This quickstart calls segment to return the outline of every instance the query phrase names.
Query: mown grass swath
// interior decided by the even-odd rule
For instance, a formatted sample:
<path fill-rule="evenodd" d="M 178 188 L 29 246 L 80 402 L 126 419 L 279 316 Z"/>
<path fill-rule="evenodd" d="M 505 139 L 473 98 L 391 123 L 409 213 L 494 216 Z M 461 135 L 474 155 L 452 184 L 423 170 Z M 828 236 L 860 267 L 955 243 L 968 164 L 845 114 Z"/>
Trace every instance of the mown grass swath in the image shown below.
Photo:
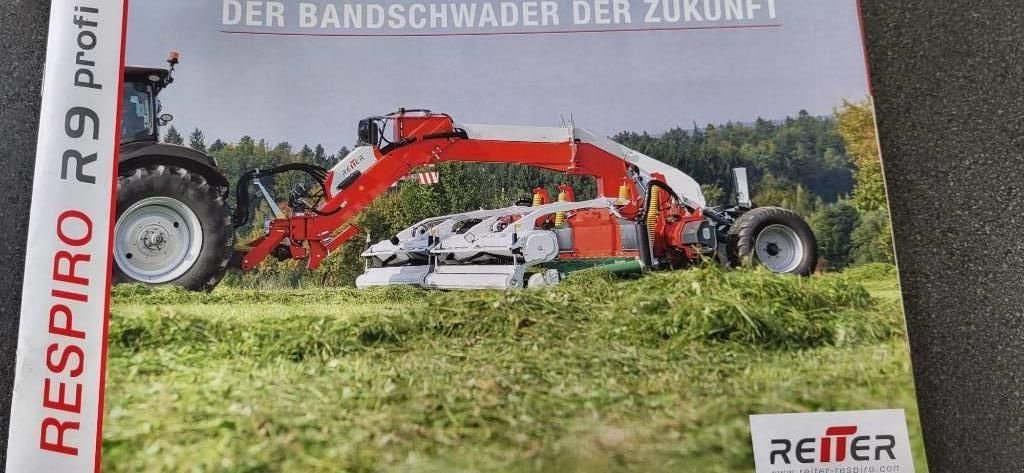
<path fill-rule="evenodd" d="M 509 292 L 429 292 L 397 287 L 368 291 L 326 289 L 265 292 L 221 288 L 209 294 L 189 294 L 171 288 L 119 287 L 116 292 L 112 325 L 105 463 L 108 471 L 745 471 L 752 465 L 746 417 L 749 413 L 913 406 L 913 391 L 899 305 L 886 290 L 896 286 L 892 273 L 881 267 L 851 275 L 797 278 L 709 267 L 618 282 L 598 272 L 585 272 L 552 289 Z"/>

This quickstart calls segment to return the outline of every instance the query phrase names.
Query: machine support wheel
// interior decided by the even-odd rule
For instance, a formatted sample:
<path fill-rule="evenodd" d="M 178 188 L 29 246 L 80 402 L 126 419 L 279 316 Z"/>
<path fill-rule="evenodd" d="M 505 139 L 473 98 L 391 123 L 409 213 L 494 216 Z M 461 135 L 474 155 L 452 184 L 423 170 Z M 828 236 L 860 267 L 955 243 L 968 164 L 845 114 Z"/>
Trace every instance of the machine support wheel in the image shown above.
<path fill-rule="evenodd" d="M 759 207 L 742 214 L 731 227 L 728 236 L 728 257 L 733 266 L 758 264 L 776 273 L 788 273 L 806 276 L 813 272 L 817 263 L 817 243 L 814 234 L 804 219 L 792 211 L 776 207 Z"/>
<path fill-rule="evenodd" d="M 210 185 L 205 178 L 180 167 L 165 165 L 157 165 L 129 170 L 119 177 L 116 220 L 114 232 L 114 283 L 139 282 L 149 284 L 176 284 L 190 290 L 204 291 L 211 290 L 224 276 L 232 254 L 234 234 L 229 212 L 221 190 Z"/>

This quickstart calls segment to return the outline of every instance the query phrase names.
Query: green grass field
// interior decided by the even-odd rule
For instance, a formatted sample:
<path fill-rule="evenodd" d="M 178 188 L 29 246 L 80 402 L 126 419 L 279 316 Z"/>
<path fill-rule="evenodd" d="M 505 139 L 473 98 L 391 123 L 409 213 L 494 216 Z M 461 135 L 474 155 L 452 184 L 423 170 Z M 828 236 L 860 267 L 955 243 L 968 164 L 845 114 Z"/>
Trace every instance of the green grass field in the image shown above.
<path fill-rule="evenodd" d="M 583 274 L 554 289 L 512 292 L 433 293 L 403 288 L 375 290 L 329 289 L 255 292 L 222 287 L 209 294 L 190 294 L 169 288 L 117 287 L 111 320 L 104 449 L 104 471 L 371 472 L 375 471 L 744 472 L 753 471 L 747 415 L 756 413 L 905 407 L 919 471 L 925 470 L 896 279 L 891 267 L 871 266 L 846 273 L 803 279 L 712 268 L 650 275 L 635 281 L 612 281 L 597 273 Z"/>

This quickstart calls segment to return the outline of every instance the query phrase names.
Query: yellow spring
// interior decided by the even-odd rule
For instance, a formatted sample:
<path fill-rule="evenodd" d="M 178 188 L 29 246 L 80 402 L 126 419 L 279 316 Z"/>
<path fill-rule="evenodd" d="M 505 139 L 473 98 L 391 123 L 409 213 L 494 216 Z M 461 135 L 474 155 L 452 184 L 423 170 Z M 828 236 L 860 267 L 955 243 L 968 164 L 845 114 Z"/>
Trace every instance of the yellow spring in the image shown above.
<path fill-rule="evenodd" d="M 619 188 L 618 197 L 618 205 L 625 205 L 629 202 L 630 198 L 630 189 L 626 184 L 622 184 Z"/>
<path fill-rule="evenodd" d="M 560 211 L 555 213 L 555 219 L 554 224 L 556 227 L 560 227 L 564 225 L 566 217 L 565 212 Z M 558 202 L 566 202 L 567 196 L 564 190 L 561 190 L 558 195 Z"/>
<path fill-rule="evenodd" d="M 652 186 L 650 190 L 651 193 L 650 198 L 650 204 L 647 210 L 647 218 L 646 216 L 649 238 L 652 244 L 654 242 L 660 204 L 660 188 Z"/>
<path fill-rule="evenodd" d="M 534 192 L 532 206 L 535 207 L 542 205 L 543 201 L 543 199 L 541 193 L 537 192 L 535 194 Z"/>

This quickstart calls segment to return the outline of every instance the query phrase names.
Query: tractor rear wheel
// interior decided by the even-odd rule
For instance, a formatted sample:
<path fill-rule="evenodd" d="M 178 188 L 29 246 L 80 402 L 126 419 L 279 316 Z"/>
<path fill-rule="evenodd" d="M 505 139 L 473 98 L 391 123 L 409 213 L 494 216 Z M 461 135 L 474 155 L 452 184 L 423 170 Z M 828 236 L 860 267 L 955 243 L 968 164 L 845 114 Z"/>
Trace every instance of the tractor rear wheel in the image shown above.
<path fill-rule="evenodd" d="M 790 273 L 804 276 L 809 275 L 814 271 L 817 261 L 817 243 L 814 234 L 804 219 L 792 211 L 776 207 L 759 207 L 742 214 L 731 226 L 728 237 L 728 254 L 730 262 L 734 265 L 751 265 L 758 264 L 776 273 Z"/>
<path fill-rule="evenodd" d="M 234 234 L 229 212 L 221 190 L 209 184 L 206 179 L 181 167 L 166 165 L 156 165 L 130 170 L 119 177 L 116 222 L 114 232 L 114 283 L 139 282 L 149 284 L 175 284 L 190 290 L 209 290 L 216 286 L 225 274 L 232 252 Z"/>

